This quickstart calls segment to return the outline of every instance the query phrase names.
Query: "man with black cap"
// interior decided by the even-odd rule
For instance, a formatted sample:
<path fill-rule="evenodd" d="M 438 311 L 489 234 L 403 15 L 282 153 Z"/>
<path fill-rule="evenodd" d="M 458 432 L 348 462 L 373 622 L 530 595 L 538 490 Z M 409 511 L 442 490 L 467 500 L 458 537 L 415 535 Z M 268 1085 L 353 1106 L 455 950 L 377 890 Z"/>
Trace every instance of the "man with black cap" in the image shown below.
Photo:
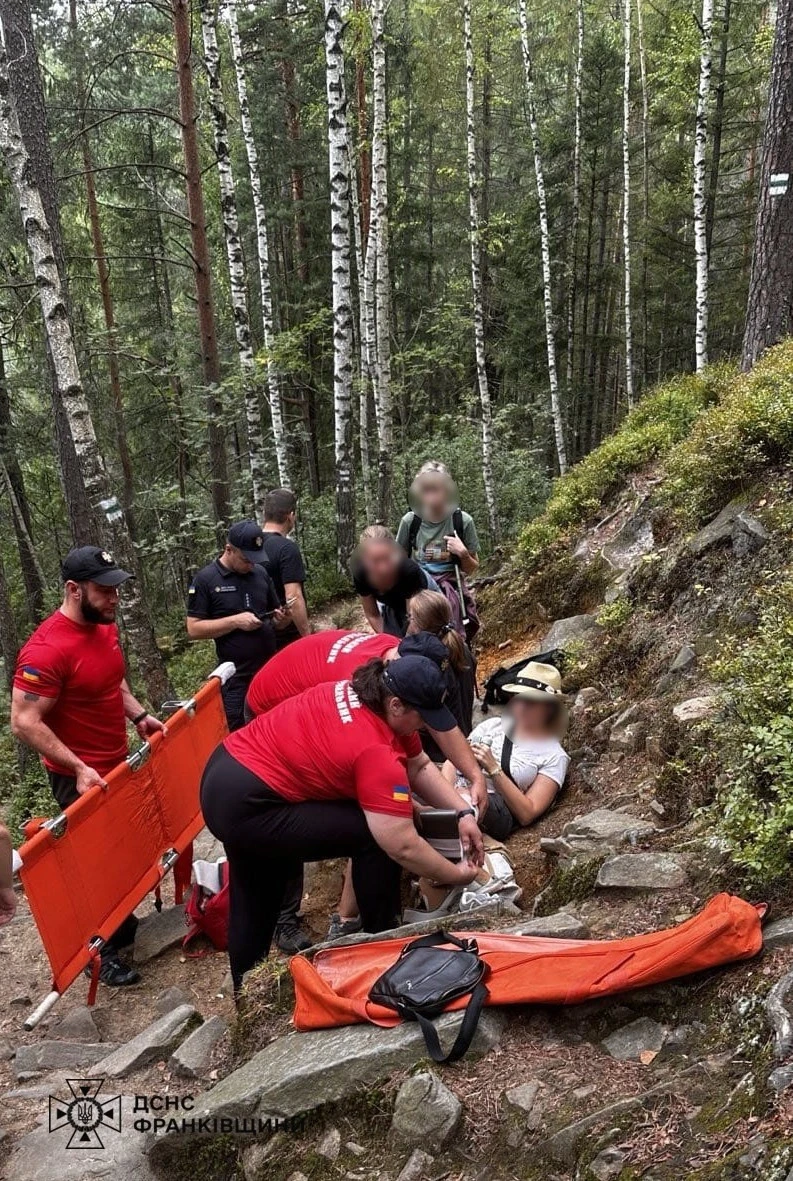
<path fill-rule="evenodd" d="M 63 809 L 94 785 L 105 786 L 105 776 L 127 756 L 126 720 L 130 720 L 143 740 L 164 727 L 132 694 L 126 680 L 126 669 L 115 622 L 121 584 L 133 576 L 119 567 L 108 552 L 93 545 L 70 550 L 62 564 L 64 593 L 62 605 L 34 631 L 19 654 L 12 692 L 11 725 L 14 735 L 36 751 L 44 761 L 54 796 Z M 131 942 L 138 921 L 131 915 L 103 946 L 100 980 L 114 986 L 136 983 L 140 975 L 120 961 L 117 948 Z"/>
<path fill-rule="evenodd" d="M 288 626 L 289 612 L 280 606 L 274 584 L 264 564 L 267 558 L 263 531 L 253 520 L 236 522 L 229 529 L 225 548 L 218 558 L 197 572 L 189 588 L 186 626 L 189 639 L 214 639 L 218 660 L 234 662 L 237 673 L 223 685 L 223 698 L 229 730 L 236 730 L 244 724 L 244 701 L 249 684 L 255 674 L 276 652 L 276 628 Z"/>

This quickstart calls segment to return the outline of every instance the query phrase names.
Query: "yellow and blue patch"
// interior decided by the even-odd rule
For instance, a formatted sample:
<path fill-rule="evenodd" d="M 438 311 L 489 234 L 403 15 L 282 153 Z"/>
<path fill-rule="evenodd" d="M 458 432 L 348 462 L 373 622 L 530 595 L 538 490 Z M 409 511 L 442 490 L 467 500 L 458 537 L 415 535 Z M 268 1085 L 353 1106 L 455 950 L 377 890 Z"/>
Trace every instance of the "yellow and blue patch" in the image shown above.
<path fill-rule="evenodd" d="M 21 671 L 23 680 L 33 683 L 38 683 L 41 679 L 41 675 L 40 671 L 30 666 L 23 666 Z"/>
<path fill-rule="evenodd" d="M 393 790 L 393 801 L 400 803 L 407 803 L 410 799 L 410 792 L 408 787 L 395 787 Z"/>

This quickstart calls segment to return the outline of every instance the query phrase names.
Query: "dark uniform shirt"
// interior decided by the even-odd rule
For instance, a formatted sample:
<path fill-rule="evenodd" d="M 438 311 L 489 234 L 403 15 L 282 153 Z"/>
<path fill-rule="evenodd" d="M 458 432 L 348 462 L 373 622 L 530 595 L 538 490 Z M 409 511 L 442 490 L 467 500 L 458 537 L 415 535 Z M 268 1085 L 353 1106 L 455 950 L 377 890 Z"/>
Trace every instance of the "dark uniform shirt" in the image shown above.
<path fill-rule="evenodd" d="M 249 611 L 263 619 L 262 627 L 251 631 L 236 629 L 214 640 L 217 654 L 220 661 L 232 661 L 236 666 L 238 677 L 249 680 L 276 651 L 275 629 L 272 622 L 264 617 L 280 605 L 272 580 L 263 565 L 256 565 L 249 573 L 239 574 L 225 567 L 217 559 L 195 574 L 188 595 L 188 616 L 197 619 L 218 619 Z"/>
<path fill-rule="evenodd" d="M 360 597 L 373 597 L 382 605 L 383 629 L 386 633 L 403 638 L 407 630 L 407 600 L 423 589 L 438 589 L 437 585 L 414 559 L 404 557 L 400 562 L 395 583 L 388 591 L 381 593 L 372 587 L 361 564 L 354 566 L 352 573 L 354 588 Z"/>
<path fill-rule="evenodd" d="M 266 568 L 271 577 L 281 604 L 286 606 L 286 597 L 285 584 L 299 583 L 302 589 L 306 576 L 304 562 L 299 548 L 294 541 L 275 531 L 268 531 L 264 529 L 264 547 L 267 557 Z M 279 650 L 300 637 L 300 633 L 294 623 L 290 623 L 286 628 L 279 630 L 276 634 L 276 643 Z"/>

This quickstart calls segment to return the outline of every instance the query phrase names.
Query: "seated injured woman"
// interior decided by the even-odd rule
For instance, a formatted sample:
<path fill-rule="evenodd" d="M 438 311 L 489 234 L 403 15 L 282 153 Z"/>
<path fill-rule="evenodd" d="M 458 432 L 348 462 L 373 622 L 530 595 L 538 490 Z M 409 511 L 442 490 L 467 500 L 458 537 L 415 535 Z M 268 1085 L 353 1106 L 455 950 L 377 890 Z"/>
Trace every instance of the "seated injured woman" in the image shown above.
<path fill-rule="evenodd" d="M 516 829 L 532 824 L 551 807 L 564 782 L 570 759 L 560 742 L 567 725 L 567 711 L 558 670 L 549 664 L 529 662 L 503 691 L 513 695 L 504 715 L 487 719 L 474 728 L 469 737 L 472 750 L 488 781 L 488 807 L 480 822 L 481 830 L 497 840 L 503 840 Z M 443 767 L 443 775 L 464 794 L 466 783 L 448 760 Z"/>

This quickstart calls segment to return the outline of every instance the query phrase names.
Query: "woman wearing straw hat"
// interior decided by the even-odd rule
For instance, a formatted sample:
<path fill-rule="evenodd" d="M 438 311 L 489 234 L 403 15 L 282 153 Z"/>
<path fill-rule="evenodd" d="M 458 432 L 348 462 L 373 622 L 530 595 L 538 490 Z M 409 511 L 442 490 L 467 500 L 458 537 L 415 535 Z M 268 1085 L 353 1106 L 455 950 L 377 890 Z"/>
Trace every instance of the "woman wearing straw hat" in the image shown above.
<path fill-rule="evenodd" d="M 529 826 L 549 809 L 564 782 L 570 760 L 559 741 L 567 727 L 567 712 L 559 672 L 554 666 L 531 661 L 523 666 L 513 682 L 503 689 L 513 695 L 504 716 L 487 719 L 475 728 L 469 738 L 475 757 L 488 778 L 489 805 L 481 825 L 483 831 L 498 840 L 504 840 L 515 828 Z M 444 774 L 449 778 L 455 777 L 451 763 L 445 763 Z"/>

